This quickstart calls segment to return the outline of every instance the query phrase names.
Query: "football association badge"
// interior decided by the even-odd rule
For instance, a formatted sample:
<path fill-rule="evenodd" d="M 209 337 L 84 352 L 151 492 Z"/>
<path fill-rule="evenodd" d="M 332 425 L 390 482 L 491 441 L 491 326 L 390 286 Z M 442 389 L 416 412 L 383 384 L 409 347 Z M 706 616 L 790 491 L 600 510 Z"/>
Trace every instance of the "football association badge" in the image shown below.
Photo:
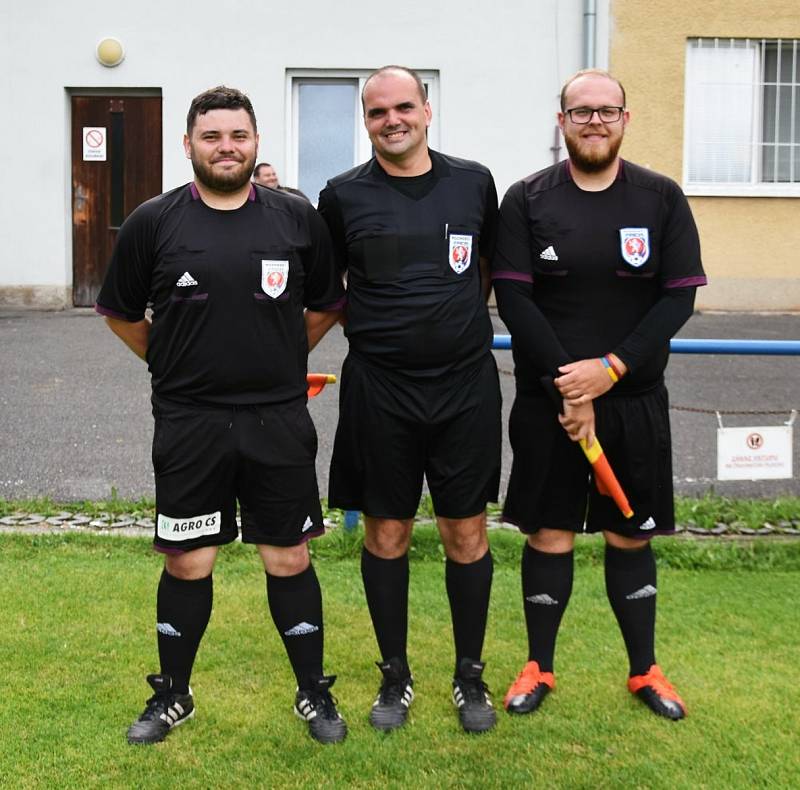
<path fill-rule="evenodd" d="M 619 231 L 620 235 L 621 253 L 624 260 L 629 264 L 637 268 L 646 263 L 650 255 L 649 233 L 647 228 L 621 228 Z"/>
<path fill-rule="evenodd" d="M 469 266 L 471 261 L 472 245 L 473 238 L 471 235 L 457 234 L 451 234 L 449 238 L 449 255 L 448 259 L 451 267 L 456 274 L 462 274 Z"/>
<path fill-rule="evenodd" d="M 261 260 L 262 269 L 261 284 L 262 289 L 266 294 L 274 299 L 278 297 L 285 291 L 288 280 L 289 264 L 288 260 Z"/>

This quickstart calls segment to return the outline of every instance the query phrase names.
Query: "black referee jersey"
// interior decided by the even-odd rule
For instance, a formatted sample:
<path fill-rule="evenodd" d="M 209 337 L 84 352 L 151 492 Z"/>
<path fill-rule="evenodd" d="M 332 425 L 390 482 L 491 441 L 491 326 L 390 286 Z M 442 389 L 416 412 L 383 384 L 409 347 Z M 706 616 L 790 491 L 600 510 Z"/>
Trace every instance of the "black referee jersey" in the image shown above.
<path fill-rule="evenodd" d="M 544 374 L 557 375 L 557 367 L 575 360 L 594 358 L 613 352 L 626 364 L 630 372 L 611 390 L 614 395 L 634 394 L 660 384 L 668 358 L 670 338 L 691 314 L 695 288 L 706 283 L 701 261 L 698 234 L 687 200 L 675 181 L 621 159 L 618 177 L 610 187 L 600 192 L 583 191 L 572 181 L 568 160 L 532 175 L 512 185 L 501 204 L 497 246 L 491 267 L 501 313 L 506 308 L 522 323 L 512 335 L 518 389 L 540 392 L 539 378 Z M 537 308 L 524 317 L 514 311 L 520 294 Z"/>
<path fill-rule="evenodd" d="M 319 197 L 319 211 L 330 228 L 337 263 L 347 274 L 347 334 L 351 353 L 369 363 L 414 378 L 430 378 L 468 367 L 491 350 L 492 327 L 481 289 L 479 257 L 491 257 L 496 234 L 497 194 L 491 173 L 481 164 L 447 156 L 431 150 L 432 172 L 413 178 L 390 177 L 374 159 L 330 180 Z"/>
<path fill-rule="evenodd" d="M 329 234 L 322 219 L 308 202 L 259 186 L 252 186 L 248 200 L 237 210 L 217 210 L 203 203 L 193 182 L 147 201 L 132 212 L 121 227 L 96 307 L 103 314 L 134 322 L 143 319 L 146 307 L 152 306 L 152 322 L 147 353 L 154 395 L 180 402 L 223 405 L 286 402 L 306 394 L 307 343 L 303 307 L 318 311 L 341 309 L 345 293 L 333 260 Z"/>

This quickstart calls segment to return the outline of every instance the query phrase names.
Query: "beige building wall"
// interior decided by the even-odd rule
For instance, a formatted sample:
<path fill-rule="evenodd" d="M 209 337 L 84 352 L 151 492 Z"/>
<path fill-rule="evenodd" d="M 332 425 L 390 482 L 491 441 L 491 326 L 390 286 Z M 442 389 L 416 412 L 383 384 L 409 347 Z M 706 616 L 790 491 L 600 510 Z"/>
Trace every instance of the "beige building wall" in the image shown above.
<path fill-rule="evenodd" d="M 657 170 L 682 183 L 684 115 L 684 75 L 687 39 L 692 37 L 753 38 L 800 38 L 800 3 L 796 0 L 759 0 L 612 0 L 610 19 L 610 69 L 625 86 L 631 119 L 622 152 L 624 157 Z M 800 198 L 754 197 L 693 197 L 689 198 L 700 232 L 704 264 L 710 284 L 698 290 L 697 309 L 759 311 L 800 311 Z"/>

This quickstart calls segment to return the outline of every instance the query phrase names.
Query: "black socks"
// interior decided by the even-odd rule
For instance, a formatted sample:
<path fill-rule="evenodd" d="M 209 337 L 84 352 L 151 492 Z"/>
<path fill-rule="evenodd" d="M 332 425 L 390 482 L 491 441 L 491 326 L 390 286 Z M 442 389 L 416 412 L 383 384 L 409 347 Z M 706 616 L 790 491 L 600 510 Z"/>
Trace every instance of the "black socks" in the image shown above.
<path fill-rule="evenodd" d="M 483 557 L 472 563 L 459 563 L 447 557 L 445 575 L 446 587 L 450 605 L 456 657 L 454 676 L 458 676 L 458 668 L 462 658 L 469 658 L 475 661 L 480 661 L 487 621 L 489 603 L 493 574 L 493 558 L 489 549 Z"/>
<path fill-rule="evenodd" d="M 305 570 L 293 576 L 283 577 L 266 574 L 268 604 L 273 621 L 281 636 L 300 689 L 311 689 L 311 678 L 323 676 L 323 623 L 321 590 L 313 565 L 309 564 Z"/>
<path fill-rule="evenodd" d="M 649 542 L 644 549 L 624 550 L 605 545 L 605 581 L 608 598 L 621 630 L 630 662 L 630 676 L 646 673 L 655 661 L 654 647 L 656 604 L 656 563 Z"/>
<path fill-rule="evenodd" d="M 521 567 L 523 601 L 527 629 L 529 650 L 528 659 L 537 662 L 541 671 L 552 672 L 556 639 L 561 620 L 570 598 L 573 581 L 573 551 L 555 554 L 542 552 L 534 549 L 526 542 L 524 546 Z"/>
<path fill-rule="evenodd" d="M 183 580 L 172 576 L 164 569 L 159 582 L 157 594 L 157 636 L 161 673 L 171 676 L 175 693 L 188 693 L 189 681 L 197 650 L 211 615 L 213 595 L 212 575 L 196 580 Z"/>
<path fill-rule="evenodd" d="M 361 569 L 364 588 L 368 606 L 382 660 L 387 661 L 394 657 L 399 658 L 407 667 L 408 596 L 409 578 L 409 562 L 407 554 L 394 559 L 382 559 L 370 553 L 367 549 L 363 547 L 361 558 Z"/>

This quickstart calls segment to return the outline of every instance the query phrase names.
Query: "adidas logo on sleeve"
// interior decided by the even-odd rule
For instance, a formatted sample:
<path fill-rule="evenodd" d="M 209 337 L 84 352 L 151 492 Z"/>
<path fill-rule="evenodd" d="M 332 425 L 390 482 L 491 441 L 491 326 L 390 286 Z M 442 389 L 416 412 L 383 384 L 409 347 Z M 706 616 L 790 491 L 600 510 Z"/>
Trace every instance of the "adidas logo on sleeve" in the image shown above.
<path fill-rule="evenodd" d="M 198 285 L 198 283 L 191 275 L 187 270 L 179 279 L 176 284 L 179 287 L 185 287 Z"/>

